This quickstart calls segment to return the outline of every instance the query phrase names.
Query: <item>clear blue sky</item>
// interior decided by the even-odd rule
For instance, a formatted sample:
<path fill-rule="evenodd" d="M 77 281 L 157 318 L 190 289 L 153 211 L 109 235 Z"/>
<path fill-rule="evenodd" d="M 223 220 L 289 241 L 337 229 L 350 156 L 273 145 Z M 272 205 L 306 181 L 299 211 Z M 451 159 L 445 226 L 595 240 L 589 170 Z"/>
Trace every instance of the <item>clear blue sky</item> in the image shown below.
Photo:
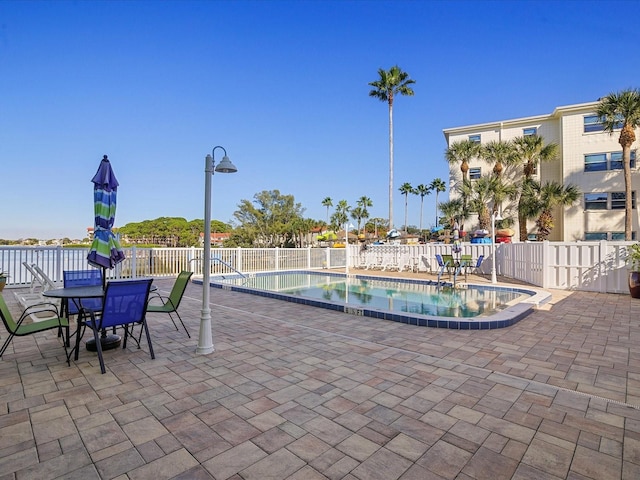
<path fill-rule="evenodd" d="M 638 1 L 175 1 L 0 1 L 0 238 L 83 238 L 93 222 L 92 178 L 104 153 L 109 156 L 119 182 L 116 226 L 166 216 L 204 218 L 204 157 L 217 145 L 223 145 L 239 172 L 213 176 L 212 218 L 229 222 L 240 201 L 266 189 L 292 195 L 305 209 L 305 216 L 321 220 L 327 216 L 322 199 L 345 200 L 352 206 L 364 194 L 372 199 L 371 217 L 388 217 L 388 105 L 368 96 L 368 83 L 377 79 L 377 69 L 398 65 L 416 81 L 414 97 L 398 97 L 394 109 L 395 139 L 394 221 L 399 228 L 404 223 L 404 197 L 397 191 L 402 183 L 427 184 L 437 177 L 448 180 L 443 128 L 549 113 L 557 106 L 593 101 L 613 91 L 640 86 L 637 38 Z M 435 194 L 425 198 L 423 227 L 434 224 Z M 420 197 L 409 197 L 409 224 L 419 225 Z"/>

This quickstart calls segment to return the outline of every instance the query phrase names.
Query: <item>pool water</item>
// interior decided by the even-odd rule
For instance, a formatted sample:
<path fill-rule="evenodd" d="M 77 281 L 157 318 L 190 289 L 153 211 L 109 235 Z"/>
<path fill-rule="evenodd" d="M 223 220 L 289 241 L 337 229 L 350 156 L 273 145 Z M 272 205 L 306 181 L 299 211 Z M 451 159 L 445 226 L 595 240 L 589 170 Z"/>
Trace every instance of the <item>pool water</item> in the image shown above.
<path fill-rule="evenodd" d="M 276 272 L 249 276 L 213 277 L 210 285 L 220 288 L 265 296 L 282 300 L 337 310 L 353 314 L 398 321 L 417 325 L 467 329 L 498 328 L 511 325 L 529 313 L 535 305 L 531 300 L 538 293 L 527 288 L 514 288 L 487 286 L 458 285 L 454 288 L 450 284 L 408 279 L 312 272 Z"/>

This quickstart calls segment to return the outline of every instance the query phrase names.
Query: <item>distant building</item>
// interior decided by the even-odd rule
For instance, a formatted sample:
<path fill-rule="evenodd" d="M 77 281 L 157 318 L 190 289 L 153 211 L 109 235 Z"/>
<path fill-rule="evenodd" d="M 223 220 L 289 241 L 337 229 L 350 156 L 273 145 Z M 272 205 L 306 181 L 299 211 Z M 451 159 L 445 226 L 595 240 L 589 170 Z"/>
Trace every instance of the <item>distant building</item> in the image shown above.
<path fill-rule="evenodd" d="M 229 239 L 232 233 L 224 233 L 213 232 L 211 235 L 211 246 L 222 247 L 224 243 L 224 241 Z M 202 231 L 200 234 L 200 244 L 204 246 L 204 234 Z"/>
<path fill-rule="evenodd" d="M 544 144 L 555 143 L 559 146 L 557 160 L 538 165 L 533 178 L 541 182 L 555 181 L 564 185 L 575 184 L 583 194 L 578 205 L 563 209 L 557 207 L 554 212 L 555 225 L 548 240 L 557 241 L 596 240 L 624 240 L 625 200 L 625 188 L 622 164 L 622 148 L 618 142 L 620 129 L 615 130 L 612 136 L 605 132 L 595 113 L 597 102 L 558 107 L 549 114 L 446 129 L 443 132 L 448 146 L 457 141 L 470 139 L 484 144 L 490 141 L 509 140 L 519 136 L 538 135 L 544 139 Z M 633 144 L 631 153 L 632 193 L 633 210 L 632 235 L 635 240 L 640 226 L 636 204 L 637 192 L 640 188 L 636 158 L 637 144 Z M 469 163 L 468 178 L 472 181 L 490 173 L 493 167 L 479 158 Z M 455 188 L 461 181 L 460 164 L 449 166 L 450 199 L 460 196 Z M 503 213 L 515 220 L 514 229 L 518 232 L 517 210 L 515 204 L 506 201 L 503 205 Z M 511 168 L 511 177 L 506 176 L 507 181 L 521 179 L 523 164 Z M 527 228 L 530 238 L 534 239 L 536 230 L 535 221 L 528 221 Z M 471 232 L 477 219 L 472 218 L 464 229 Z M 640 140 L 640 129 L 636 129 L 636 136 Z"/>

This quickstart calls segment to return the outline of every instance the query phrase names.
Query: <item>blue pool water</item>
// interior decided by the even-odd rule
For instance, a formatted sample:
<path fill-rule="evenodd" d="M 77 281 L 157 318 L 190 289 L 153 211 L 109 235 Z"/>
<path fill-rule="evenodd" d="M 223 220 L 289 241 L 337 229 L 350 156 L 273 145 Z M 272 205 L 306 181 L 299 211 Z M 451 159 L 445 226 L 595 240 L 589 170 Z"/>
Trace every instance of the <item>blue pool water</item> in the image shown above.
<path fill-rule="evenodd" d="M 279 272 L 253 275 L 249 277 L 236 276 L 212 277 L 210 286 L 248 293 L 365 316 L 424 326 L 463 329 L 478 329 L 499 328 L 511 325 L 530 313 L 540 300 L 540 293 L 527 288 L 513 288 L 489 286 L 454 286 L 419 280 L 357 275 L 347 276 L 335 273 L 305 272 Z"/>

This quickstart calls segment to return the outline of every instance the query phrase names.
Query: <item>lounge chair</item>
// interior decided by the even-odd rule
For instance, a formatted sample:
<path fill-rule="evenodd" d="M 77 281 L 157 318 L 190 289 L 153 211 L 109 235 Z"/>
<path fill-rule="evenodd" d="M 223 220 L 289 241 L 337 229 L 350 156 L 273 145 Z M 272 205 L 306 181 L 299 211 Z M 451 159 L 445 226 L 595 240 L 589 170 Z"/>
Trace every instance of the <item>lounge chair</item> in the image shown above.
<path fill-rule="evenodd" d="M 37 305 L 50 304 L 59 309 L 60 302 L 43 296 L 42 292 L 55 288 L 54 282 L 35 264 L 30 264 L 26 261 L 22 263 L 32 277 L 28 292 L 14 292 L 14 296 L 20 305 L 24 308 Z M 36 313 L 31 313 L 30 316 L 34 323 L 57 318 L 57 312 L 50 311 L 45 309 L 41 309 Z"/>

